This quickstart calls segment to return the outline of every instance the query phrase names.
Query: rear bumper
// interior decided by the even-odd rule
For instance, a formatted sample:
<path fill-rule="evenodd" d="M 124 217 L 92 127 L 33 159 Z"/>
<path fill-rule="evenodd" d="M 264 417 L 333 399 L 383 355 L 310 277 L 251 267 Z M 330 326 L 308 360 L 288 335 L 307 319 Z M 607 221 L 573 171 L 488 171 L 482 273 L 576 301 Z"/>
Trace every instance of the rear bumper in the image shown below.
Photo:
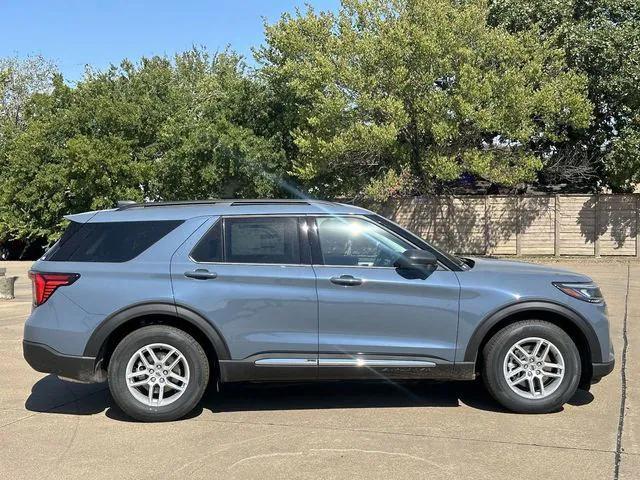
<path fill-rule="evenodd" d="M 39 372 L 54 374 L 63 377 L 83 382 L 99 382 L 103 380 L 100 375 L 96 374 L 94 357 L 86 357 L 65 355 L 44 344 L 23 340 L 23 355 L 28 364 L 35 370 Z"/>

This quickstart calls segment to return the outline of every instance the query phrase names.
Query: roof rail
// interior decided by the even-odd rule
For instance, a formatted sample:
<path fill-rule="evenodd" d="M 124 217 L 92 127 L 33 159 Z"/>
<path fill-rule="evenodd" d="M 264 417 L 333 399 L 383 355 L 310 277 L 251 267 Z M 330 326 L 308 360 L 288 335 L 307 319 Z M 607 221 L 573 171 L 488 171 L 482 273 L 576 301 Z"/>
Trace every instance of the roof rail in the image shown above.
<path fill-rule="evenodd" d="M 230 206 L 251 205 L 299 205 L 301 204 L 308 205 L 311 203 L 307 200 L 289 199 L 241 199 L 237 200 L 233 200 Z"/>
<path fill-rule="evenodd" d="M 118 201 L 118 211 L 134 208 L 143 208 L 169 206 L 200 205 L 207 205 L 223 203 L 227 203 L 231 206 L 252 205 L 308 205 L 312 203 L 332 203 L 325 201 L 318 200 L 294 199 L 211 199 L 207 200 L 177 201 L 143 202 L 139 203 L 129 200 Z"/>
<path fill-rule="evenodd" d="M 118 202 L 118 210 L 124 210 L 132 208 L 140 208 L 157 207 L 170 206 L 193 205 L 200 205 L 213 204 L 223 202 L 222 200 L 197 200 L 195 201 L 171 201 L 149 202 L 136 203 L 136 202 L 128 203 L 130 202 Z"/>

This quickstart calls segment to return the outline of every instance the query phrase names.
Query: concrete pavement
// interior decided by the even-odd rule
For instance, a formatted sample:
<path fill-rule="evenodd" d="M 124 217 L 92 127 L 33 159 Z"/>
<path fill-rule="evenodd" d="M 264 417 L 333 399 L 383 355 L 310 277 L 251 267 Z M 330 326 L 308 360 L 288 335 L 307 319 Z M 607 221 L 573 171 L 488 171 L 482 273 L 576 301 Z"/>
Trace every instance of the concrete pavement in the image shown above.
<path fill-rule="evenodd" d="M 198 410 L 186 420 L 162 424 L 131 423 L 114 405 L 105 385 L 78 385 L 32 371 L 21 357 L 22 327 L 30 309 L 30 286 L 26 278 L 27 263 L 0 262 L 12 274 L 20 275 L 15 301 L 0 301 L 0 355 L 4 360 L 0 379 L 0 478 L 248 478 L 273 479 L 321 478 L 350 479 L 441 478 L 508 479 L 523 476 L 550 479 L 630 479 L 640 478 L 640 341 L 640 263 L 568 262 L 561 266 L 591 275 L 601 286 L 608 301 L 617 358 L 616 370 L 588 392 L 579 392 L 561 412 L 545 415 L 519 415 L 503 412 L 476 382 L 366 383 L 326 383 L 310 385 L 249 385 L 226 387 L 219 394 L 210 389 Z M 621 372 L 626 323 L 627 350 L 625 370 L 626 384 L 623 389 Z M 623 393 L 626 407 L 621 417 Z"/>

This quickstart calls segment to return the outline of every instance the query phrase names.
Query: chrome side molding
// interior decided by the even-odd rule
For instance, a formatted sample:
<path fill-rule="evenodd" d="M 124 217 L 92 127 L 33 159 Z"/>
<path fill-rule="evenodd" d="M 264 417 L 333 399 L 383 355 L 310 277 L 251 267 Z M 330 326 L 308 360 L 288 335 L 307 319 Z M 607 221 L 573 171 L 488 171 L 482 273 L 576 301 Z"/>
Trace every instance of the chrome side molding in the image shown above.
<path fill-rule="evenodd" d="M 412 359 L 413 360 L 391 359 L 387 360 L 383 359 L 351 358 L 321 358 L 319 361 L 319 366 L 338 366 L 361 367 L 418 367 L 429 368 L 437 366 L 434 362 L 429 361 Z"/>
<path fill-rule="evenodd" d="M 317 366 L 318 362 L 317 358 L 263 358 L 253 362 L 257 366 Z"/>
<path fill-rule="evenodd" d="M 257 366 L 309 366 L 332 367 L 340 366 L 351 367 L 384 367 L 409 368 L 413 367 L 430 368 L 437 366 L 434 362 L 424 360 L 412 359 L 370 359 L 358 357 L 352 358 L 323 358 L 319 359 L 315 358 L 266 358 L 258 359 L 253 363 Z"/>

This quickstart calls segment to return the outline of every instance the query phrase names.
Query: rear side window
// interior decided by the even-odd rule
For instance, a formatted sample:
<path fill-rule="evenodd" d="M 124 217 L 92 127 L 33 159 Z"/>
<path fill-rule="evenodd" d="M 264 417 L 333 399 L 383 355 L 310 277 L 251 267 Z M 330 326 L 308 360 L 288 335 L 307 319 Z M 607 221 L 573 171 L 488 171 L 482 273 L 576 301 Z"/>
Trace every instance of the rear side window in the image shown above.
<path fill-rule="evenodd" d="M 138 222 L 112 222 L 79 224 L 72 223 L 59 242 L 46 255 L 44 259 L 54 261 L 93 262 L 125 262 L 136 257 L 181 224 L 183 221 L 140 221 Z"/>
<path fill-rule="evenodd" d="M 225 234 L 224 241 L 225 261 L 232 263 L 301 264 L 299 231 L 297 218 L 291 217 L 256 217 L 254 218 L 229 218 L 225 220 L 224 230 Z"/>
<path fill-rule="evenodd" d="M 63 245 L 71 238 L 81 229 L 83 224 L 75 222 L 70 222 L 67 228 L 59 240 L 48 250 L 47 250 L 42 258 L 44 260 L 50 260 Z"/>
<path fill-rule="evenodd" d="M 195 247 L 191 253 L 191 258 L 197 262 L 222 262 L 222 220 L 218 220 L 216 224 L 210 229 L 208 231 Z"/>

